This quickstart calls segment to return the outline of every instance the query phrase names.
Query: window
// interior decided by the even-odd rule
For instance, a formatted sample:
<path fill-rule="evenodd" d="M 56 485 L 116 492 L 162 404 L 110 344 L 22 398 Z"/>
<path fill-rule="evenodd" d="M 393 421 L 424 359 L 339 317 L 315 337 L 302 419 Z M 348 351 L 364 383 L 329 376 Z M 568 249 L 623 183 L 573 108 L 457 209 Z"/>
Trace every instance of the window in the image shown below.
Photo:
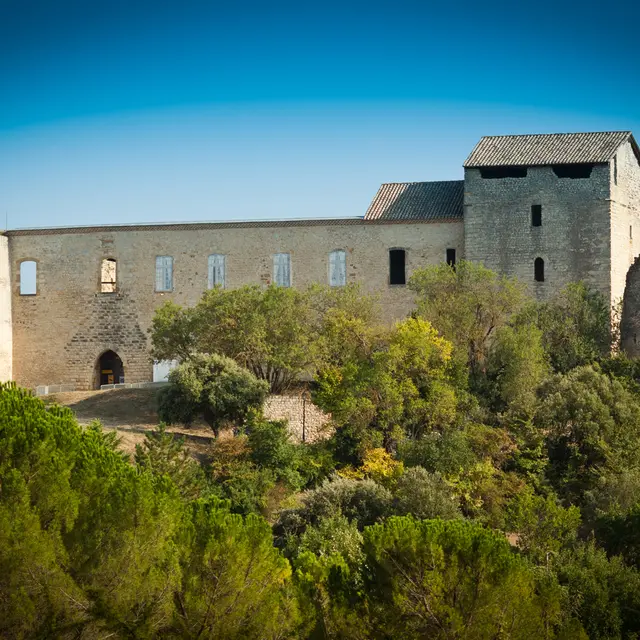
<path fill-rule="evenodd" d="M 116 291 L 116 272 L 117 264 L 115 259 L 108 258 L 102 260 L 101 267 L 101 284 L 100 289 L 101 293 L 112 293 Z"/>
<path fill-rule="evenodd" d="M 633 238 L 633 228 L 631 224 L 629 227 L 629 237 L 631 241 Z"/>
<path fill-rule="evenodd" d="M 527 167 L 517 166 L 507 166 L 505 167 L 484 167 L 480 168 L 480 174 L 483 179 L 521 178 L 527 177 Z"/>
<path fill-rule="evenodd" d="M 173 290 L 173 279 L 172 275 L 173 269 L 173 258 L 170 256 L 156 256 L 156 279 L 155 290 L 158 292 L 168 292 Z"/>
<path fill-rule="evenodd" d="M 36 280 L 37 282 L 37 263 L 31 259 L 20 263 L 20 295 L 26 296 L 31 295 L 36 295 L 37 291 Z"/>
<path fill-rule="evenodd" d="M 346 252 L 343 250 L 334 250 L 329 255 L 329 282 L 330 286 L 346 286 Z"/>
<path fill-rule="evenodd" d="M 538 227 L 542 226 L 542 205 L 531 205 L 531 226 Z"/>
<path fill-rule="evenodd" d="M 224 288 L 225 286 L 225 256 L 221 254 L 213 254 L 208 257 L 208 288 L 211 289 L 217 286 Z"/>
<path fill-rule="evenodd" d="M 456 250 L 452 248 L 448 248 L 450 249 L 446 249 L 446 262 L 449 266 L 454 267 L 455 267 L 456 261 Z"/>
<path fill-rule="evenodd" d="M 544 273 L 544 260 L 539 257 L 534 260 L 534 278 L 536 282 L 544 282 L 545 278 Z"/>
<path fill-rule="evenodd" d="M 279 253 L 273 255 L 273 281 L 278 286 L 287 287 L 291 287 L 291 274 L 290 253 Z"/>
<path fill-rule="evenodd" d="M 590 177 L 594 164 L 583 163 L 581 164 L 552 165 L 552 169 L 558 178 L 584 179 Z"/>
<path fill-rule="evenodd" d="M 614 184 L 616 184 L 617 186 L 618 180 L 617 160 L 617 156 L 613 156 L 613 168 Z"/>
<path fill-rule="evenodd" d="M 389 284 L 394 285 L 405 285 L 406 283 L 405 264 L 406 252 L 402 249 L 391 249 L 389 252 Z"/>

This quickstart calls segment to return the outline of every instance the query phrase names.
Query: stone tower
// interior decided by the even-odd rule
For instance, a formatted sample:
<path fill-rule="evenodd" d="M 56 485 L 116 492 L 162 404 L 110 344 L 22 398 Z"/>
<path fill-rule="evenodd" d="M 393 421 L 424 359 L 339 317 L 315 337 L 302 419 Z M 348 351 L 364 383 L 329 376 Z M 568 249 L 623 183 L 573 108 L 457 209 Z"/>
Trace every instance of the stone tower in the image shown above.
<path fill-rule="evenodd" d="M 483 137 L 465 162 L 465 201 L 464 208 L 465 254 L 467 259 L 482 262 L 489 268 L 522 279 L 537 298 L 544 299 L 570 282 L 582 281 L 600 291 L 614 305 L 622 299 L 627 271 L 640 251 L 640 149 L 630 132 L 604 132 L 600 133 L 556 134 Z"/>

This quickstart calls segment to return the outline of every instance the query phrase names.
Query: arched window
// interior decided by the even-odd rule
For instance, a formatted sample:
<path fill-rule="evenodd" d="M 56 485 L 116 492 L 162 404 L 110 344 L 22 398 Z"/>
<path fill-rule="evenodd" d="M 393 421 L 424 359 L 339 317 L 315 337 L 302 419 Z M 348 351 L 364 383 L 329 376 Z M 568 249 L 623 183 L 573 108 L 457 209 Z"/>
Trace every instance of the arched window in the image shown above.
<path fill-rule="evenodd" d="M 208 256 L 208 288 L 211 289 L 217 286 L 224 288 L 225 286 L 225 255 L 219 254 L 213 254 Z"/>
<path fill-rule="evenodd" d="M 389 284 L 394 285 L 406 285 L 406 272 L 405 268 L 406 262 L 406 253 L 404 249 L 389 249 Z"/>
<path fill-rule="evenodd" d="M 343 250 L 334 250 L 329 255 L 329 282 L 330 286 L 346 286 L 346 252 Z"/>
<path fill-rule="evenodd" d="M 116 292 L 117 263 L 115 259 L 110 258 L 102 259 L 101 268 L 101 286 L 100 291 L 103 293 L 112 293 Z"/>
<path fill-rule="evenodd" d="M 20 272 L 19 287 L 20 295 L 26 296 L 31 295 L 37 295 L 37 263 L 32 260 L 27 260 L 20 263 Z"/>
<path fill-rule="evenodd" d="M 534 262 L 534 278 L 536 282 L 544 282 L 545 278 L 544 271 L 544 261 L 541 257 L 537 257 Z"/>

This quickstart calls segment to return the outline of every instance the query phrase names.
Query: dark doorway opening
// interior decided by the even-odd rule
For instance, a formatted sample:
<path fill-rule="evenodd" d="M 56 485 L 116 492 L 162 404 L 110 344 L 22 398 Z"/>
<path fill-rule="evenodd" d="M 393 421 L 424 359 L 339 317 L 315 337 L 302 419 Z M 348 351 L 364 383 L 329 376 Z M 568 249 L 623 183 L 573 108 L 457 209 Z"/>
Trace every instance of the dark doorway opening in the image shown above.
<path fill-rule="evenodd" d="M 96 377 L 97 381 L 97 389 L 102 385 L 124 383 L 124 368 L 121 358 L 113 351 L 109 350 L 102 354 L 98 360 L 97 365 Z"/>

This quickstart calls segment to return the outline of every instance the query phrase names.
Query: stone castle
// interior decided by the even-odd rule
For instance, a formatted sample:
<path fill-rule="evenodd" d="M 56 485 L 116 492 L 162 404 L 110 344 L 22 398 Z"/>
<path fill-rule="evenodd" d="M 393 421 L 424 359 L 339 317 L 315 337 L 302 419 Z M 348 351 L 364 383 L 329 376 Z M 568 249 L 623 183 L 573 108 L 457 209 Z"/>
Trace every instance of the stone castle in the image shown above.
<path fill-rule="evenodd" d="M 363 217 L 276 221 L 127 225 L 9 230 L 0 235 L 0 379 L 13 379 L 23 386 L 66 385 L 79 390 L 97 388 L 102 384 L 147 382 L 154 378 L 147 331 L 156 308 L 166 300 L 193 306 L 209 286 L 237 287 L 246 284 L 305 286 L 315 282 L 338 286 L 357 281 L 365 290 L 378 293 L 388 321 L 403 316 L 412 308 L 412 297 L 404 285 L 414 269 L 444 261 L 470 260 L 527 282 L 532 294 L 543 300 L 570 282 L 581 280 L 598 290 L 613 304 L 625 298 L 623 325 L 625 348 L 635 356 L 636 312 L 640 310 L 640 264 L 633 266 L 640 251 L 640 150 L 631 132 L 613 132 L 483 137 L 464 163 L 464 179 L 456 181 L 383 184 Z"/>

